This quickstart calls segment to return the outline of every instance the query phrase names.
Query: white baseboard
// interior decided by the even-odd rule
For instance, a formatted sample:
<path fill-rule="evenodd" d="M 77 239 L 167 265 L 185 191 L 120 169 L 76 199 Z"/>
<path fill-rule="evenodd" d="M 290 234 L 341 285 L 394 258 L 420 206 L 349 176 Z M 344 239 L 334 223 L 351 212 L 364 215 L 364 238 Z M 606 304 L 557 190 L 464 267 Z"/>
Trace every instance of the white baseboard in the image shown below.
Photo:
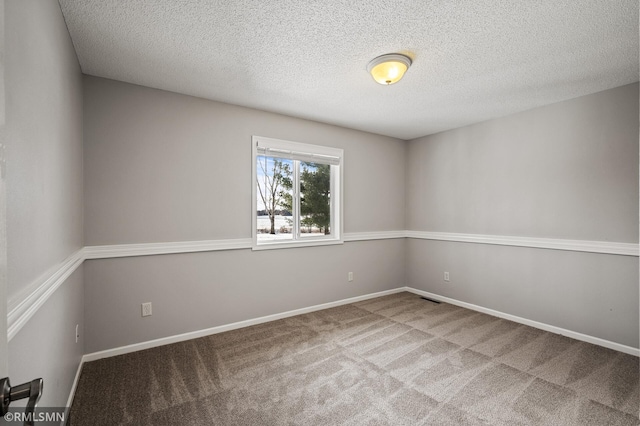
<path fill-rule="evenodd" d="M 422 296 L 512 321 L 550 332 L 636 356 L 640 356 L 640 349 L 628 346 L 543 323 L 472 304 L 407 286 L 389 290 L 383 291 L 303 308 L 205 329 L 134 344 L 87 354 L 82 357 L 68 400 L 68 408 L 72 404 L 82 368 L 84 363 L 97 360 L 193 339 L 285 318 L 352 303 L 406 291 Z"/>
<path fill-rule="evenodd" d="M 193 339 L 250 326 L 260 324 L 285 318 L 343 305 L 392 294 L 405 291 L 404 287 L 383 291 L 336 301 L 265 316 L 224 325 L 153 340 L 129 345 L 88 354 L 83 357 L 83 362 L 93 361 L 100 359 L 129 353 L 151 348 Z"/>
<path fill-rule="evenodd" d="M 83 356 L 78 366 L 76 373 L 69 396 L 66 406 L 69 410 L 72 404 L 79 381 L 83 365 L 85 361 L 85 356 Z"/>
<path fill-rule="evenodd" d="M 129 353 L 197 338 L 268 322 L 280 319 L 361 301 L 405 291 L 494 316 L 530 326 L 547 331 L 633 355 L 640 356 L 640 349 L 635 348 L 603 339 L 524 318 L 480 306 L 432 293 L 410 287 L 400 287 L 394 289 L 312 306 L 233 323 L 205 329 L 162 338 L 105 350 L 84 355 L 81 361 L 86 362 Z"/>
<path fill-rule="evenodd" d="M 439 301 L 462 307 L 522 324 L 589 343 L 593 344 L 636 356 L 640 356 L 640 349 L 613 342 L 603 339 L 558 327 L 520 317 L 491 309 L 447 297 L 421 290 L 410 287 L 405 287 L 404 290 L 422 296 Z"/>

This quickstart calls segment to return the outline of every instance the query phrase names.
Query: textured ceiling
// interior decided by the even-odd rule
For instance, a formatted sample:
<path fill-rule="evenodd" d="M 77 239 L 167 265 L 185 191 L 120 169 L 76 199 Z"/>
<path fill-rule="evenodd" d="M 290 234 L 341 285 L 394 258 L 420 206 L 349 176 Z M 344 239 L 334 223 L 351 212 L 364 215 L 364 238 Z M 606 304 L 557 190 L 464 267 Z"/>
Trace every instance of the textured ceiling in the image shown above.
<path fill-rule="evenodd" d="M 639 63 L 638 0 L 413 0 L 317 0 L 222 1 L 218 0 L 59 0 L 84 74 L 93 75 L 406 139 L 410 139 L 638 81 Z M 366 71 L 367 63 L 376 56 L 393 52 L 406 53 L 414 62 L 402 81 L 392 86 L 377 85 Z"/>

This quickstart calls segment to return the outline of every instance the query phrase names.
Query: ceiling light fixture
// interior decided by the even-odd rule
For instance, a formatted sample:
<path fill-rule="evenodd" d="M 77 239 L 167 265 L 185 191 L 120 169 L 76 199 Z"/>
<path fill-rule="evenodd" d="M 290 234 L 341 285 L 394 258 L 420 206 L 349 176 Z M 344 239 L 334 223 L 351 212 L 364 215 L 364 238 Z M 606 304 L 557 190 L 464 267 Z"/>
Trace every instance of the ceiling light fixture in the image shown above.
<path fill-rule="evenodd" d="M 412 63 L 412 60 L 407 56 L 400 54 L 395 53 L 391 54 L 386 54 L 378 57 L 369 62 L 367 69 L 377 83 L 385 85 L 390 85 L 397 82 L 401 79 Z"/>

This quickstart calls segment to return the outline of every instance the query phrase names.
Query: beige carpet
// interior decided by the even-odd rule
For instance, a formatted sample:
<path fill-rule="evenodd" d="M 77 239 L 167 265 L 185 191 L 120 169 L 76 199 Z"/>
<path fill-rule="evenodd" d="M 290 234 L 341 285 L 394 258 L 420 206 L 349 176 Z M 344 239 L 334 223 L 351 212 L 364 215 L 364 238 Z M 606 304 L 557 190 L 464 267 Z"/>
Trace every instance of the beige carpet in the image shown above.
<path fill-rule="evenodd" d="M 409 293 L 401 293 L 188 341 L 84 364 L 70 417 L 72 425 L 484 425 L 639 425 L 639 365 L 636 357 L 444 303 L 436 304 Z"/>

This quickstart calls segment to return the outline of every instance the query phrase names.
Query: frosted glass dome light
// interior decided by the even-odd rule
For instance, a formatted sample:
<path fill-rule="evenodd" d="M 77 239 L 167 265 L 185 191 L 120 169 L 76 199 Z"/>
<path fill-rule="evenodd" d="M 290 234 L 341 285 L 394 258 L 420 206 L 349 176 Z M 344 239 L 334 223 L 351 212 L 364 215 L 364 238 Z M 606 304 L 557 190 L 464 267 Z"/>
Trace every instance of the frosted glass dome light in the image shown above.
<path fill-rule="evenodd" d="M 367 69 L 377 83 L 385 85 L 390 85 L 400 81 L 410 66 L 412 62 L 410 58 L 404 55 L 395 53 L 380 56 L 369 62 Z"/>

